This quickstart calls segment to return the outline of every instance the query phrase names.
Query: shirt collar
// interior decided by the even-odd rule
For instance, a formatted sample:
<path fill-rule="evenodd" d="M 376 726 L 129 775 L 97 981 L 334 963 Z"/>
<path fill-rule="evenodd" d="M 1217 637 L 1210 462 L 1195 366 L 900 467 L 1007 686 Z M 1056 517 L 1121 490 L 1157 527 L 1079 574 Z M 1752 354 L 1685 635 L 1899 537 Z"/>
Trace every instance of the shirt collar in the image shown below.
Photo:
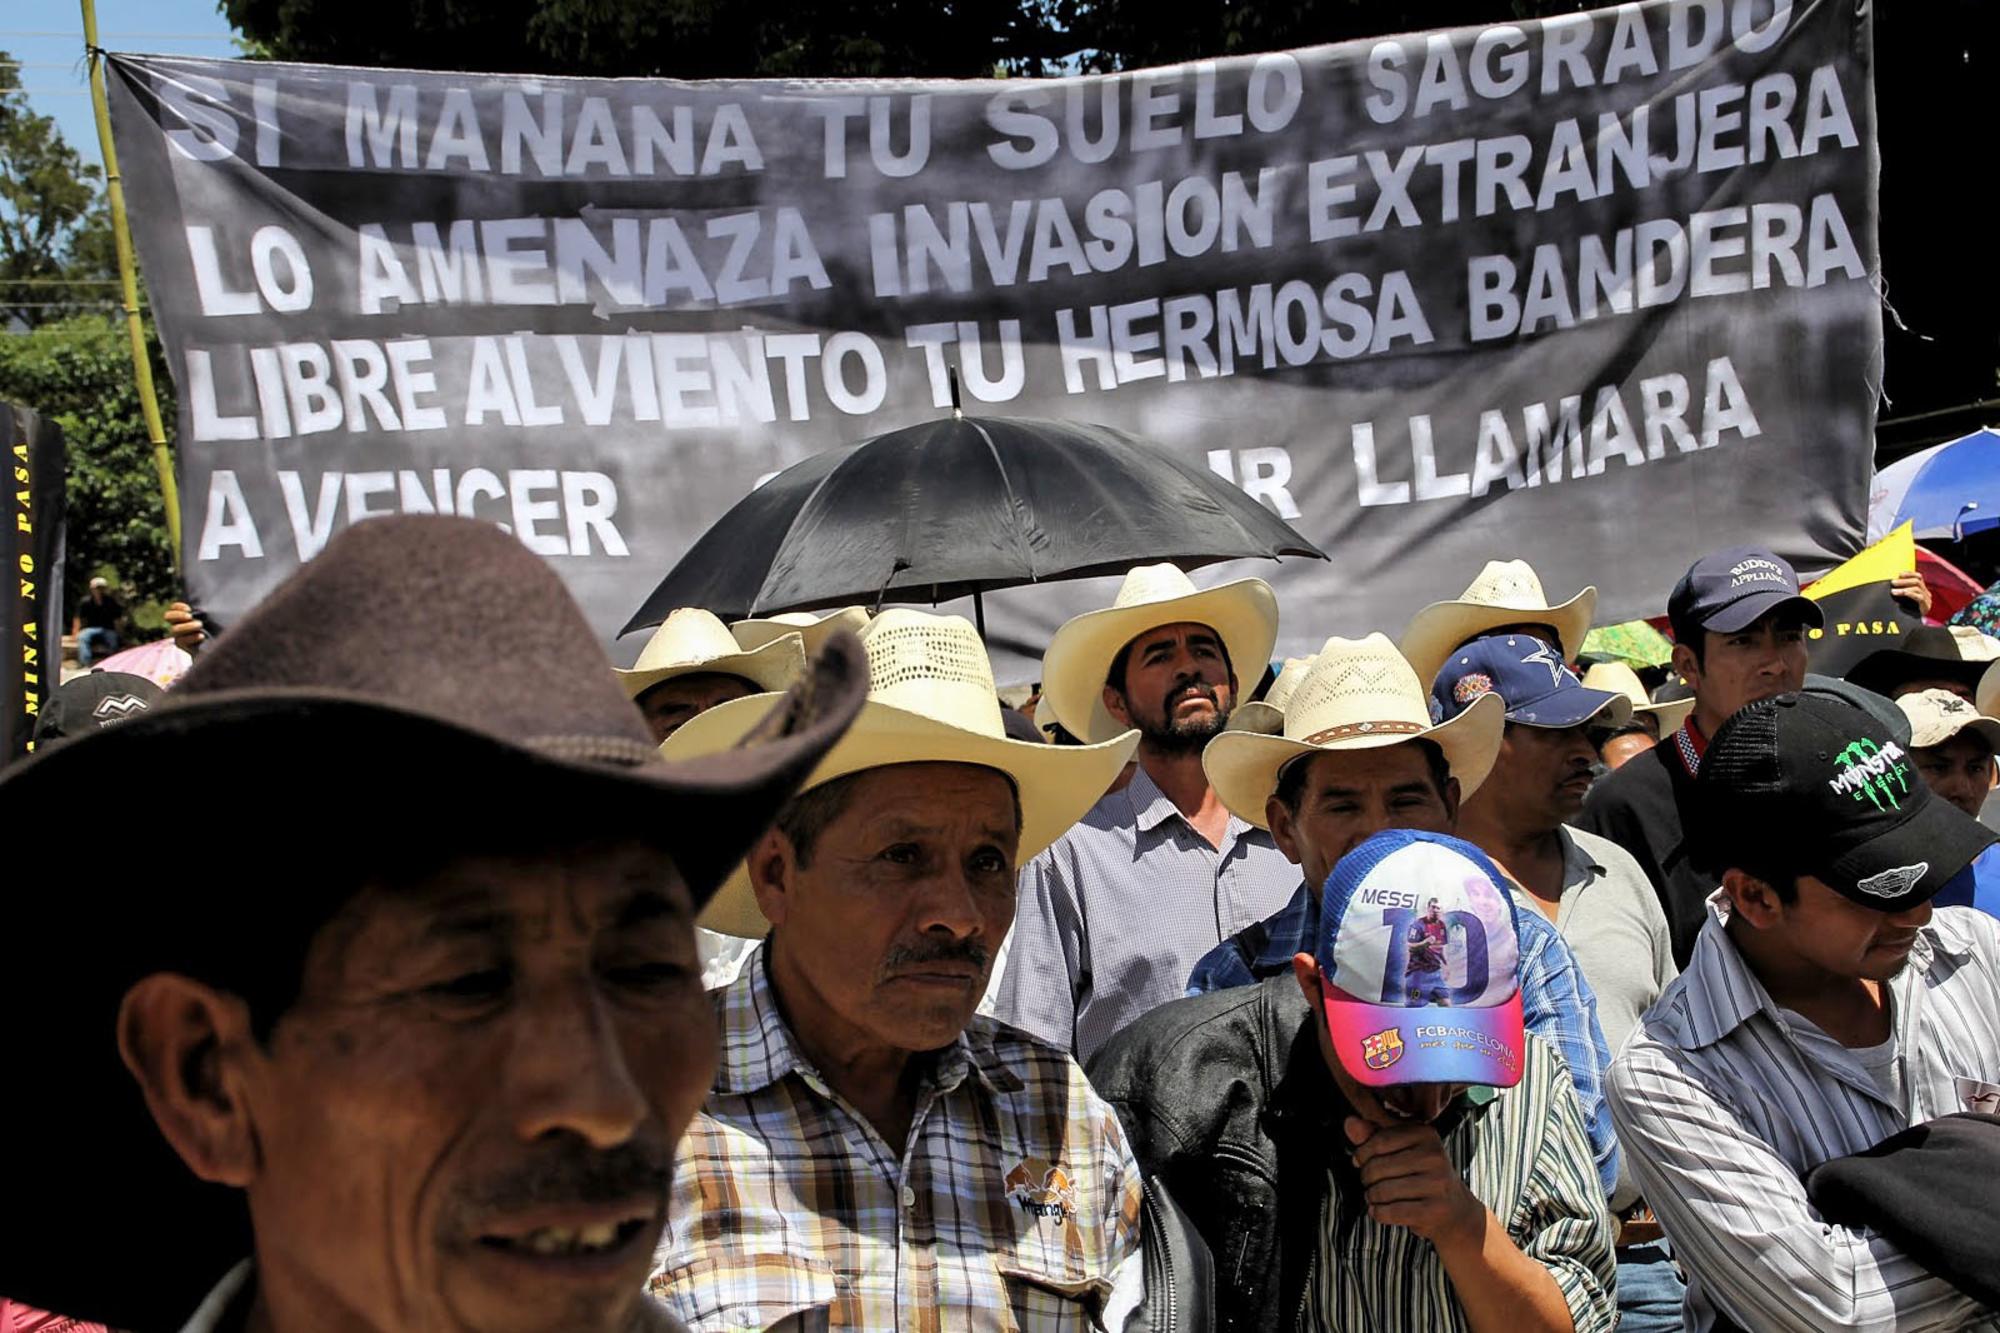
<path fill-rule="evenodd" d="M 220 1333 L 223 1329 L 240 1328 L 247 1322 L 248 1310 L 247 1296 L 254 1272 L 254 1260 L 245 1258 L 231 1268 L 208 1294 L 182 1327 L 181 1333 Z"/>
<path fill-rule="evenodd" d="M 1563 888 L 1567 890 L 1593 881 L 1605 875 L 1605 868 L 1574 838 L 1568 826 L 1558 825 L 1557 830 L 1564 862 Z"/>
<path fill-rule="evenodd" d="M 749 956 L 732 984 L 714 993 L 721 1039 L 721 1053 L 712 1090 L 721 1095 L 748 1095 L 763 1090 L 795 1072 L 820 1088 L 825 1086 L 822 1075 L 800 1051 L 780 1011 L 768 972 L 768 939 Z M 1017 1091 L 1021 1083 L 994 1046 L 992 1024 L 976 1017 L 951 1043 L 932 1054 L 927 1082 L 940 1093 L 954 1089 L 971 1071 L 993 1092 Z"/>
<path fill-rule="evenodd" d="M 1708 746 L 1708 740 L 1702 735 L 1691 712 L 1667 742 L 1688 777 L 1693 778 L 1698 774 L 1700 763 Z"/>
<path fill-rule="evenodd" d="M 1131 806 L 1136 829 L 1143 833 L 1152 833 L 1171 820 L 1187 821 L 1173 801 L 1157 785 L 1143 765 L 1135 766 L 1132 779 L 1123 790 Z M 1231 811 L 1225 828 L 1224 850 L 1229 842 L 1255 827 Z"/>

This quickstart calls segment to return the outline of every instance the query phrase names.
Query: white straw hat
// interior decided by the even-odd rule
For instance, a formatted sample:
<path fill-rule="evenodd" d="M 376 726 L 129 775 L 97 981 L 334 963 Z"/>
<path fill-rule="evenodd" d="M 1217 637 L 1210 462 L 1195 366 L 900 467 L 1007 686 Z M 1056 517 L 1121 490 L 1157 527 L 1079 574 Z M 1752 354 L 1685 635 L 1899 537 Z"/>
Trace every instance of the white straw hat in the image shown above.
<path fill-rule="evenodd" d="M 1199 591 L 1185 573 L 1172 563 L 1138 566 L 1128 572 L 1111 608 L 1081 614 L 1060 627 L 1047 649 L 1042 667 L 1043 702 L 1056 722 L 1085 743 L 1104 741 L 1125 730 L 1104 707 L 1102 697 L 1111 663 L 1136 637 L 1162 625 L 1189 622 L 1210 626 L 1221 639 L 1239 683 L 1253 686 L 1268 664 L 1278 631 L 1278 605 L 1272 589 L 1262 579 L 1245 579 Z"/>
<path fill-rule="evenodd" d="M 1630 700 L 1635 714 L 1651 714 L 1656 720 L 1662 738 L 1679 729 L 1694 707 L 1695 701 L 1691 698 L 1661 703 L 1652 702 L 1635 671 L 1624 662 L 1608 662 L 1590 666 L 1581 680 L 1584 688 L 1622 694 Z"/>
<path fill-rule="evenodd" d="M 806 780 L 800 791 L 864 770 L 905 763 L 952 762 L 991 768 L 1010 777 L 1020 799 L 1023 822 L 1016 864 L 1022 864 L 1054 842 L 1101 798 L 1137 747 L 1139 733 L 1130 730 L 1099 744 L 1073 747 L 1012 740 L 1006 736 L 987 652 L 973 627 L 965 618 L 892 607 L 869 621 L 860 636 L 869 660 L 870 692 L 853 726 Z M 691 719 L 659 747 L 663 755 L 677 763 L 731 749 L 769 710 L 770 700 L 754 696 L 722 704 Z M 747 937 L 763 936 L 768 926 L 755 900 L 746 869 L 740 865 L 704 911 L 698 924 L 712 930 Z"/>
<path fill-rule="evenodd" d="M 1268 735 L 1282 735 L 1284 710 L 1287 703 L 1315 659 L 1310 656 L 1286 658 L 1275 680 L 1263 699 L 1242 704 L 1232 711 L 1228 724 L 1228 729 L 1248 731 Z"/>
<path fill-rule="evenodd" d="M 745 650 L 754 650 L 787 634 L 796 633 L 802 638 L 806 657 L 814 656 L 830 634 L 836 629 L 845 628 L 858 635 L 869 620 L 868 612 L 861 606 L 850 606 L 829 612 L 787 612 L 764 618 L 745 619 L 730 624 L 729 629 L 738 644 Z"/>
<path fill-rule="evenodd" d="M 720 619 L 703 608 L 682 608 L 674 610 L 647 641 L 632 669 L 615 669 L 628 696 L 635 699 L 656 685 L 681 676 L 702 673 L 718 673 L 741 677 L 768 693 L 784 690 L 804 674 L 806 655 L 801 638 L 794 632 L 746 652 Z"/>
<path fill-rule="evenodd" d="M 1516 624 L 1547 624 L 1556 630 L 1565 660 L 1577 658 L 1594 614 L 1597 590 L 1588 586 L 1562 605 L 1550 606 L 1536 572 L 1524 560 L 1489 561 L 1457 600 L 1434 603 L 1420 610 L 1407 626 L 1399 648 L 1427 691 L 1452 651 L 1470 638 Z"/>
<path fill-rule="evenodd" d="M 1899 697 L 1894 701 L 1911 723 L 1911 744 L 1913 748 L 1927 748 L 1944 744 L 1962 731 L 1972 730 L 1981 735 L 1996 753 L 2000 753 L 2000 722 L 1984 715 L 1962 697 L 1945 690 L 1933 688 L 1912 692 Z"/>
<path fill-rule="evenodd" d="M 1429 698 L 1414 672 L 1386 636 L 1376 632 L 1361 640 L 1329 638 L 1293 691 L 1285 709 L 1282 735 L 1227 730 L 1210 741 L 1201 756 L 1204 770 L 1222 803 L 1233 813 L 1259 827 L 1267 827 L 1266 803 L 1277 788 L 1280 770 L 1293 759 L 1323 751 L 1380 748 L 1422 738 L 1439 746 L 1464 798 L 1470 798 L 1487 777 L 1498 755 L 1504 726 L 1504 707 L 1497 695 L 1481 697 L 1455 719 L 1433 726 Z"/>

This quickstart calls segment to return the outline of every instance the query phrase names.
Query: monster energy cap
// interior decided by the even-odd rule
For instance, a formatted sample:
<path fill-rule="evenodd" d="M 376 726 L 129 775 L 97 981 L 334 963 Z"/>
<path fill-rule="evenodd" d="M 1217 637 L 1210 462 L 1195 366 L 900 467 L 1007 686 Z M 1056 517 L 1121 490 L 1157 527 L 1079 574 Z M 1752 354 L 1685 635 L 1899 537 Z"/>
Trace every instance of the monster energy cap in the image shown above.
<path fill-rule="evenodd" d="M 1695 856 L 1717 874 L 1734 867 L 1775 883 L 1810 875 L 1859 904 L 1885 912 L 1898 912 L 1930 899 L 1968 867 L 1997 836 L 1948 802 L 1932 795 L 1903 744 L 1878 717 L 1843 700 L 1823 695 L 1789 694 L 1748 705 L 1722 726 L 1704 756 L 1696 786 L 1699 820 L 1693 831 Z"/>

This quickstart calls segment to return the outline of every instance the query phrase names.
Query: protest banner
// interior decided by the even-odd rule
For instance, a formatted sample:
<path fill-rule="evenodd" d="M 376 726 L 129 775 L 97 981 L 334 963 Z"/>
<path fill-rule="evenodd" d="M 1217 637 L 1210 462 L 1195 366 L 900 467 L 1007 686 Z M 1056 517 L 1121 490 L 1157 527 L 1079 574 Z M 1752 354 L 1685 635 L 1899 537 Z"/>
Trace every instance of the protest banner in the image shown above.
<path fill-rule="evenodd" d="M 0 438 L 7 448 L 10 484 L 4 555 L 10 585 L 9 610 L 0 643 L 5 665 L 0 671 L 0 766 L 27 753 L 41 708 L 60 682 L 62 655 L 62 608 L 65 501 L 65 445 L 58 425 L 30 409 L 0 401 Z"/>
<path fill-rule="evenodd" d="M 499 520 L 554 563 L 607 637 L 698 535 L 761 478 L 813 452 L 945 412 L 956 366 L 969 412 L 1099 421 L 1133 431 L 1231 478 L 1335 557 L 1264 567 L 1288 605 L 1280 652 L 1311 652 L 1329 632 L 1398 631 L 1417 606 L 1454 593 L 1491 556 L 1527 557 L 1555 592 L 1599 584 L 1604 621 L 1657 613 L 1674 579 L 1702 549 L 1757 540 L 1812 571 L 1861 546 L 1881 348 L 1868 8 L 1829 0 L 1672 0 L 1560 17 L 1059 81 L 678 81 L 529 78 L 125 56 L 111 60 L 113 118 L 149 288 L 179 389 L 188 583 L 227 621 L 350 522 L 387 511 L 455 511 Z M 988 601 L 995 646 L 1037 658 L 1057 623 L 1109 594 L 1061 584 Z"/>
<path fill-rule="evenodd" d="M 1925 623 L 1913 608 L 1895 600 L 1890 586 L 1899 574 L 1917 569 L 1912 524 L 1906 522 L 1802 589 L 1804 595 L 1818 602 L 1825 616 L 1824 628 L 1808 631 L 1809 669 L 1823 675 L 1842 677 L 1863 658 L 1880 649 L 1897 647 L 1907 632 Z"/>

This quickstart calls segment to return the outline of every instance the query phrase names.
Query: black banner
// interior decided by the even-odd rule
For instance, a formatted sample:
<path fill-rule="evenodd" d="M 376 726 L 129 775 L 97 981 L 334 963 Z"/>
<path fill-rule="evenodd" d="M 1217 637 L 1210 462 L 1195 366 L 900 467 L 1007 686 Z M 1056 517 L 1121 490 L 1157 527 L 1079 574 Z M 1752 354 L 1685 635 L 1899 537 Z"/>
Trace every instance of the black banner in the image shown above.
<path fill-rule="evenodd" d="M 1558 596 L 1596 582 L 1605 621 L 1658 613 L 1675 578 L 1701 550 L 1754 539 L 1812 571 L 1861 546 L 1880 356 L 1870 24 L 1855 0 L 1671 0 L 1561 17 L 1068 80 L 716 82 L 498 77 L 160 57 L 116 57 L 111 105 L 150 289 L 180 391 L 187 580 L 203 604 L 232 619 L 348 522 L 399 510 L 470 512 L 505 524 L 555 564 L 608 637 L 697 536 L 763 477 L 819 450 L 946 412 L 957 366 L 970 412 L 1102 421 L 1153 439 L 1241 484 L 1335 558 L 1259 569 L 1286 595 L 1281 652 L 1314 651 L 1327 634 L 1399 629 L 1418 605 L 1456 593 L 1488 557 L 1526 556 Z M 1103 586 L 1060 585 L 988 600 L 996 641 L 1036 658 L 1058 622 L 1109 597 Z"/>
<path fill-rule="evenodd" d="M 41 707 L 60 682 L 65 498 L 65 450 L 60 428 L 31 409 L 0 402 L 0 438 L 7 443 L 10 481 L 5 553 L 9 582 L 9 612 L 0 646 L 6 665 L 0 672 L 0 765 L 26 754 Z"/>

